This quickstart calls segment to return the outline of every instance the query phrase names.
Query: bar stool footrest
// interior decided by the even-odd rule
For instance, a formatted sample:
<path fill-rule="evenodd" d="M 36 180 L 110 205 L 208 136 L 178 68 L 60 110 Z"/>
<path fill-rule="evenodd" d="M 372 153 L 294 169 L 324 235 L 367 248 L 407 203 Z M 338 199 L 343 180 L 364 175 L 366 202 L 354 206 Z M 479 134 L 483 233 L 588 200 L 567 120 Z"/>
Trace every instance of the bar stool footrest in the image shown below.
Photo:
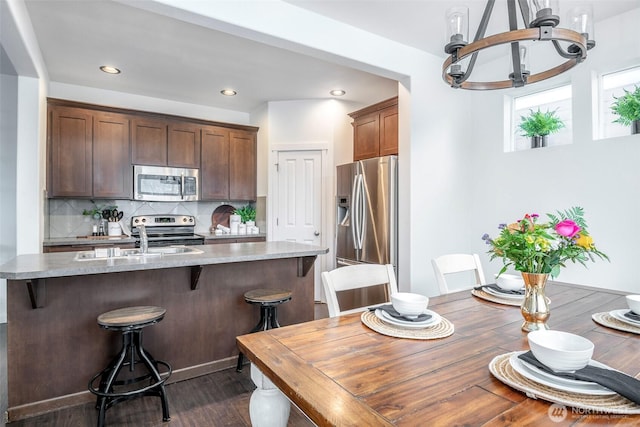
<path fill-rule="evenodd" d="M 167 370 L 167 372 L 159 373 L 160 376 L 166 376 L 153 384 L 152 384 L 139 389 L 132 390 L 125 392 L 110 393 L 101 391 L 93 386 L 93 383 L 104 374 L 109 371 L 109 368 L 105 369 L 99 373 L 93 376 L 89 383 L 88 387 L 90 392 L 98 396 L 106 398 L 116 398 L 125 397 L 127 398 L 136 397 L 140 394 L 142 394 L 159 387 L 165 383 L 172 373 L 172 367 L 167 362 L 155 360 L 155 363 L 164 366 Z M 152 375 L 148 374 L 143 376 L 131 379 L 127 381 L 119 381 L 119 385 L 125 385 L 139 382 L 152 377 Z"/>

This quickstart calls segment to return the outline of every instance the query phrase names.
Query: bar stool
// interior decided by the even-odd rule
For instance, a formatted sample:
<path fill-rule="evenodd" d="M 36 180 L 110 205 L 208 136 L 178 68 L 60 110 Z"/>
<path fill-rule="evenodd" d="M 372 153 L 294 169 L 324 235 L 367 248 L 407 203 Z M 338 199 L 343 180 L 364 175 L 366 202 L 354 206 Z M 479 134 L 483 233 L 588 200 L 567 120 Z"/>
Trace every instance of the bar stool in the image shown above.
<path fill-rule="evenodd" d="M 277 318 L 277 306 L 292 299 L 292 292 L 288 290 L 278 289 L 255 289 L 245 293 L 244 298 L 247 303 L 256 305 L 260 305 L 260 319 L 257 325 L 248 333 L 252 333 L 280 327 Z M 241 351 L 238 356 L 237 366 L 236 371 L 241 373 L 244 361 L 244 356 Z"/>
<path fill-rule="evenodd" d="M 118 403 L 141 396 L 158 396 L 161 400 L 163 416 L 163 421 L 170 421 L 168 405 L 164 384 L 171 374 L 172 370 L 171 366 L 166 362 L 156 360 L 142 347 L 142 328 L 160 322 L 166 313 L 166 309 L 153 306 L 138 306 L 118 309 L 104 313 L 98 316 L 97 321 L 101 328 L 122 332 L 122 348 L 105 369 L 91 379 L 88 386 L 90 392 L 97 395 L 96 409 L 99 409 L 98 427 L 104 427 L 106 410 Z M 118 379 L 120 373 L 123 367 L 128 367 L 129 374 L 126 378 Z M 144 374 L 140 369 L 134 374 L 135 366 L 141 364 L 147 369 Z M 159 371 L 160 364 L 168 371 L 161 375 Z M 93 385 L 99 377 L 100 381 L 98 388 Z"/>

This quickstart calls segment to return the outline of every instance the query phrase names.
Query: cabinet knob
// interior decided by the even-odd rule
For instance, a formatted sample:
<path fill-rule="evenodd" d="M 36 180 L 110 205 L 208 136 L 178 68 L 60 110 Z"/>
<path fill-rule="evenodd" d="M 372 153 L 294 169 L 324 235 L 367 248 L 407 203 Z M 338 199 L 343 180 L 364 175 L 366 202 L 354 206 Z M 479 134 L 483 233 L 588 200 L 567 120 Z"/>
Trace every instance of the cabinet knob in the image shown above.
<path fill-rule="evenodd" d="M 316 231 L 314 233 L 315 236 L 319 236 L 320 234 L 320 232 Z"/>

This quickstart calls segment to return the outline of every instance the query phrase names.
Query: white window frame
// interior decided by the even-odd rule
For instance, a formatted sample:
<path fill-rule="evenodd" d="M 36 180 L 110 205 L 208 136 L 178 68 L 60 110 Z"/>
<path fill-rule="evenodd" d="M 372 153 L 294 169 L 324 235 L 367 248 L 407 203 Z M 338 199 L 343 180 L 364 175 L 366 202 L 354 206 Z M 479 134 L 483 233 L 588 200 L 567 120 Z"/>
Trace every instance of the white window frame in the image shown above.
<path fill-rule="evenodd" d="M 557 138 L 549 138 L 548 144 L 551 146 L 563 145 L 572 143 L 572 124 L 573 120 L 572 91 L 572 86 L 571 82 L 519 96 L 514 96 L 510 97 L 509 132 L 505 149 L 508 152 L 531 150 L 529 138 L 520 136 L 518 126 L 521 121 L 521 116 L 526 115 L 530 109 L 536 111 L 539 107 L 542 112 L 551 111 L 557 108 L 552 105 L 559 104 L 562 109 L 559 113 L 565 124 L 565 128 L 556 134 Z"/>
<path fill-rule="evenodd" d="M 618 123 L 612 123 L 618 116 L 612 114 L 610 108 L 614 101 L 614 96 L 620 96 L 624 93 L 624 89 L 630 90 L 634 90 L 636 85 L 640 86 L 640 63 L 630 66 L 611 71 L 603 72 L 598 75 L 598 87 L 597 108 L 597 127 L 595 131 L 595 139 L 607 139 L 630 135 L 631 131 L 629 126 L 624 126 Z"/>

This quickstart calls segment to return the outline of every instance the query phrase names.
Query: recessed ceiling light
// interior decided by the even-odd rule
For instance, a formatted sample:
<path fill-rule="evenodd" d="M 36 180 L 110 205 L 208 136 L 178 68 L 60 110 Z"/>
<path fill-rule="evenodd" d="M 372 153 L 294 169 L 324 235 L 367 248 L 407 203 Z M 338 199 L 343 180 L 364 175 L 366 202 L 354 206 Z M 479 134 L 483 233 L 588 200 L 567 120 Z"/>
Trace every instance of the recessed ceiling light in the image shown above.
<path fill-rule="evenodd" d="M 234 90 L 230 89 L 222 89 L 220 93 L 226 96 L 234 96 L 238 93 Z"/>
<path fill-rule="evenodd" d="M 342 96 L 346 94 L 347 93 L 343 90 L 331 90 L 330 93 L 333 96 Z"/>
<path fill-rule="evenodd" d="M 121 70 L 115 67 L 103 65 L 99 67 L 101 71 L 102 71 L 109 74 L 120 74 L 121 72 Z"/>

